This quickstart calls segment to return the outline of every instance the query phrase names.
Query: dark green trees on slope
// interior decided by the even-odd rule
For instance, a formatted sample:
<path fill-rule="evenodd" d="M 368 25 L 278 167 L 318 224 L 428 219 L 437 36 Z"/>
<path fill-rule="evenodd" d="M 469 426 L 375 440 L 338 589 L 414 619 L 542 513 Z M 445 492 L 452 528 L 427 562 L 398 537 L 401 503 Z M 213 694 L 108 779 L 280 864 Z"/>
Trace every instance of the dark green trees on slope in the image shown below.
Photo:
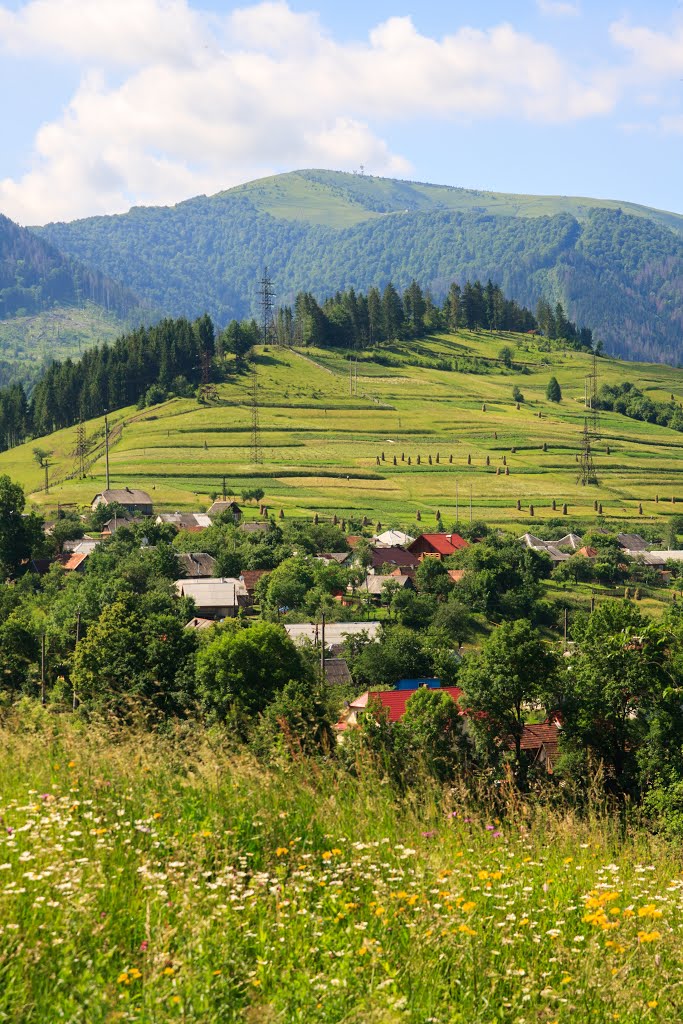
<path fill-rule="evenodd" d="M 497 280 L 506 294 L 532 309 L 543 297 L 562 302 L 570 318 L 590 325 L 611 353 L 635 358 L 683 362 L 683 237 L 661 223 L 611 210 L 592 209 L 578 219 L 569 213 L 537 217 L 501 216 L 473 209 L 465 213 L 446 209 L 375 211 L 361 222 L 338 228 L 274 216 L 259 209 L 246 190 L 190 200 L 175 207 L 136 209 L 124 216 L 92 218 L 68 224 L 50 224 L 38 232 L 62 250 L 116 278 L 169 315 L 193 317 L 207 309 L 218 325 L 256 313 L 263 262 L 269 264 L 279 305 L 291 305 L 298 292 L 310 292 L 318 302 L 340 289 L 362 291 L 377 286 L 380 296 L 390 281 L 402 291 L 415 279 L 441 303 L 454 279 L 462 286 L 466 279 Z"/>

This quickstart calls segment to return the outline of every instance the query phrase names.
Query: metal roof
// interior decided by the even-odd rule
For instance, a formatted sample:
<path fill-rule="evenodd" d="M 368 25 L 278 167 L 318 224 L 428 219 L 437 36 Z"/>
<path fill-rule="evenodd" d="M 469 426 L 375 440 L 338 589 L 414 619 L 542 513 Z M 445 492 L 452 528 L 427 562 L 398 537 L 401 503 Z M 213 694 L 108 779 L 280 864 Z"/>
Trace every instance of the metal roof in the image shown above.
<path fill-rule="evenodd" d="M 376 637 L 381 624 L 375 620 L 368 622 L 345 622 L 325 623 L 325 640 L 326 646 L 342 643 L 347 635 L 357 635 L 365 632 L 372 640 Z M 292 640 L 299 642 L 304 640 L 319 641 L 321 636 L 321 625 L 314 623 L 303 623 L 299 624 L 285 624 L 285 629 Z"/>

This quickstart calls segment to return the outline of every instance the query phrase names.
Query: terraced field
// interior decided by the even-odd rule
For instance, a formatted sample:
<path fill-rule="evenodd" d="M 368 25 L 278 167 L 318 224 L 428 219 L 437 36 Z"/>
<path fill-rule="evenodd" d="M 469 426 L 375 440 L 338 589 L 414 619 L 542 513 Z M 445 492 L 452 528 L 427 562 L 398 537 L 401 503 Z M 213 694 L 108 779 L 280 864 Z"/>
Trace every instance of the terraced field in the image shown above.
<path fill-rule="evenodd" d="M 584 382 L 592 357 L 571 351 L 544 352 L 528 337 L 463 333 L 389 347 L 359 361 L 353 394 L 347 353 L 324 350 L 259 349 L 256 361 L 260 391 L 261 464 L 252 462 L 249 374 L 217 387 L 218 400 L 209 406 L 178 398 L 142 412 L 130 408 L 112 415 L 111 424 L 123 424 L 122 437 L 111 447 L 111 486 L 137 485 L 150 491 L 159 509 L 203 509 L 226 477 L 229 491 L 238 494 L 246 487 L 263 487 L 269 507 L 286 515 L 367 516 L 385 525 L 414 523 L 419 510 L 423 526 L 434 525 L 438 509 L 447 525 L 471 516 L 493 522 L 530 521 L 530 503 L 537 521 L 559 516 L 565 502 L 571 518 L 595 516 L 594 502 L 599 502 L 607 519 L 637 520 L 662 517 L 681 511 L 673 502 L 683 503 L 683 435 L 668 428 L 636 421 L 615 413 L 603 413 L 595 458 L 599 486 L 580 486 L 577 463 L 585 414 Z M 0 455 L 0 470 L 23 483 L 35 504 L 52 508 L 59 502 L 85 504 L 105 485 L 101 420 L 87 424 L 88 437 L 99 433 L 100 454 L 84 479 L 62 479 L 75 470 L 75 429 L 63 431 Z M 683 372 L 670 367 L 599 359 L 600 382 L 632 381 L 654 399 L 683 401 Z M 40 489 L 44 476 L 31 454 L 35 446 L 52 450 L 49 495 Z M 564 398 L 559 405 L 548 401 L 544 393 L 551 374 L 559 380 Z M 515 370 L 507 370 L 497 358 L 503 344 L 513 347 Z M 511 396 L 515 384 L 526 398 L 518 410 Z"/>

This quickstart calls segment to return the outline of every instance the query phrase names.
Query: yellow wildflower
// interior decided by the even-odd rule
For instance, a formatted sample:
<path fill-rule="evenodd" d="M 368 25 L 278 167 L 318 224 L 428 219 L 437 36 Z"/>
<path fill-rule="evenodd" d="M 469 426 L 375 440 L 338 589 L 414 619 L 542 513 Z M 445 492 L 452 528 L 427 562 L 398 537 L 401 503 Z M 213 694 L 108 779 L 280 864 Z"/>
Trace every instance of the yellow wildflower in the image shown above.
<path fill-rule="evenodd" d="M 127 972 L 122 972 L 118 977 L 117 982 L 120 984 L 129 984 L 130 980 Z"/>
<path fill-rule="evenodd" d="M 163 974 L 167 976 L 172 976 L 175 974 L 175 970 L 172 966 L 168 966 L 163 969 Z"/>
<path fill-rule="evenodd" d="M 654 1009 L 658 1006 L 658 1001 L 656 1000 L 649 1000 L 647 1004 L 649 1008 Z"/>
<path fill-rule="evenodd" d="M 279 857 L 286 855 L 289 851 L 287 847 L 278 847 L 276 850 L 276 856 Z"/>
<path fill-rule="evenodd" d="M 572 981 L 572 976 L 567 974 L 561 980 L 560 985 L 564 986 L 568 984 Z"/>
<path fill-rule="evenodd" d="M 662 911 L 657 908 L 652 904 L 648 904 L 638 909 L 638 917 L 661 918 L 662 916 Z"/>
<path fill-rule="evenodd" d="M 639 943 L 647 943 L 656 941 L 661 938 L 661 934 L 658 930 L 654 930 L 649 932 L 643 931 L 638 931 L 638 939 Z"/>
<path fill-rule="evenodd" d="M 474 901 L 468 901 L 463 904 L 461 909 L 466 913 L 469 913 L 475 908 L 476 904 Z"/>
<path fill-rule="evenodd" d="M 477 933 L 466 924 L 461 924 L 458 929 L 459 932 L 465 934 L 473 936 Z"/>

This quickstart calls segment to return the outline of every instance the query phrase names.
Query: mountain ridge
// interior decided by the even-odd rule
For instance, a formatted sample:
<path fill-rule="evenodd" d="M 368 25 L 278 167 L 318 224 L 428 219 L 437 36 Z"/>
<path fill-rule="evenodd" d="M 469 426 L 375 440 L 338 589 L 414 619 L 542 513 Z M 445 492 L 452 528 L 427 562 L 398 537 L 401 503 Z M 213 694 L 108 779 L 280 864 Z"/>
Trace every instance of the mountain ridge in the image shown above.
<path fill-rule="evenodd" d="M 196 196 L 172 207 L 135 207 L 129 213 L 47 225 L 34 231 L 75 258 L 122 282 L 165 315 L 195 317 L 208 310 L 218 325 L 257 313 L 259 284 L 265 264 L 269 267 L 279 304 L 291 304 L 299 291 L 310 291 L 320 300 L 342 288 L 384 287 L 389 280 L 405 289 L 414 277 L 440 300 L 452 281 L 490 277 L 522 305 L 534 306 L 541 297 L 563 303 L 571 319 L 591 327 L 610 352 L 636 359 L 683 362 L 683 217 L 632 204 L 567 197 L 524 197 L 328 171 L 304 170 L 248 182 L 210 197 Z"/>

